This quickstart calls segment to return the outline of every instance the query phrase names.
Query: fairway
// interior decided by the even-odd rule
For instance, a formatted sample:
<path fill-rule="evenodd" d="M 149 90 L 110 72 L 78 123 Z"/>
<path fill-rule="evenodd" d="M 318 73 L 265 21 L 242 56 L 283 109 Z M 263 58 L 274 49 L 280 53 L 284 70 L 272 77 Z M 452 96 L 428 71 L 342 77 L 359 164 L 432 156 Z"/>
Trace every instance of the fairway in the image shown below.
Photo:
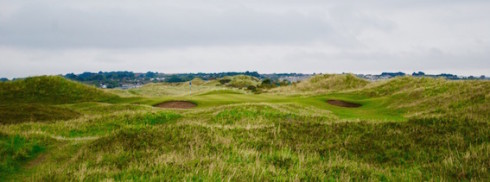
<path fill-rule="evenodd" d="M 102 90 L 56 77 L 35 77 L 30 79 L 4 83 L 1 86 L 1 105 L 0 145 L 2 158 L 0 162 L 0 179 L 7 181 L 29 180 L 38 181 L 102 181 L 106 180 L 125 181 L 158 181 L 165 179 L 192 181 L 249 181 L 301 180 L 364 181 L 483 180 L 488 179 L 489 149 L 489 103 L 487 98 L 490 88 L 489 81 L 455 82 L 421 78 L 398 78 L 385 82 L 365 84 L 358 87 L 337 86 L 333 90 L 305 91 L 306 86 L 287 86 L 261 93 L 207 82 L 194 86 L 194 92 L 190 93 L 187 83 L 175 84 L 153 84 L 127 90 Z M 398 86 L 397 90 L 387 89 Z"/>
<path fill-rule="evenodd" d="M 145 102 L 151 105 L 158 105 L 158 104 L 176 100 L 181 101 L 189 101 L 197 105 L 196 109 L 214 107 L 231 104 L 253 103 L 279 105 L 289 104 L 293 104 L 300 109 L 303 107 L 323 110 L 327 110 L 333 112 L 332 116 L 337 117 L 340 119 L 351 119 L 364 120 L 362 119 L 381 121 L 405 121 L 408 119 L 403 116 L 403 111 L 395 109 L 390 109 L 385 105 L 382 104 L 384 98 L 369 99 L 371 98 L 361 98 L 355 95 L 343 94 L 328 94 L 320 96 L 286 96 L 266 94 L 254 94 L 250 93 L 246 94 L 240 93 L 212 92 L 197 95 L 170 97 L 158 97 L 150 99 L 146 98 L 139 100 L 131 100 L 127 103 L 140 103 Z M 329 104 L 328 105 L 328 100 L 339 100 L 358 103 L 362 105 L 361 107 L 341 107 Z"/>

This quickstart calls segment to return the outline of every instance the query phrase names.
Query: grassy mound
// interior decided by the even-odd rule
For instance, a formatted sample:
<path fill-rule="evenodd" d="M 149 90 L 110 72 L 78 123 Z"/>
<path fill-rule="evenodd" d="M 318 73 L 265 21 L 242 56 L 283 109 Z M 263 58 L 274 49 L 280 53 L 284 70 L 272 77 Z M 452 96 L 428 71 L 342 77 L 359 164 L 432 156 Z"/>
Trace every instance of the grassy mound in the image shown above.
<path fill-rule="evenodd" d="M 409 116 L 416 116 L 421 115 L 425 117 L 440 117 L 444 116 L 449 117 L 461 117 L 476 120 L 490 120 L 490 115 L 488 111 L 490 110 L 490 103 L 488 99 L 490 95 L 490 81 L 453 81 L 442 79 L 408 77 L 399 77 L 382 82 L 373 84 L 369 88 L 359 91 L 358 94 L 370 97 L 387 97 L 386 103 L 389 107 L 406 110 Z"/>
<path fill-rule="evenodd" d="M 251 86 L 257 87 L 260 83 L 260 79 L 259 79 L 255 77 L 244 75 L 239 75 L 229 77 L 231 76 L 224 77 L 218 80 L 220 84 L 225 86 L 242 89 Z"/>
<path fill-rule="evenodd" d="M 406 76 L 404 77 L 398 77 L 391 79 L 383 81 L 378 82 L 373 84 L 368 88 L 363 90 L 362 93 L 366 93 L 367 95 L 375 97 L 384 96 L 389 96 L 398 93 L 403 92 L 407 92 L 412 91 L 423 88 L 431 91 L 432 92 L 431 96 L 448 90 L 448 86 L 447 83 L 466 83 L 470 82 L 475 83 L 472 81 L 466 81 L 462 82 L 456 81 L 448 81 L 442 78 L 417 77 Z"/>
<path fill-rule="evenodd" d="M 155 97 L 176 96 L 183 96 L 191 94 L 194 95 L 200 95 L 217 90 L 227 90 L 239 88 L 241 89 L 246 88 L 249 86 L 255 86 L 259 85 L 260 81 L 258 78 L 242 75 L 237 76 L 229 77 L 224 77 L 217 80 L 213 80 L 205 81 L 199 78 L 195 78 L 191 81 L 192 83 L 192 88 L 189 84 L 189 82 L 171 83 L 153 83 L 147 84 L 141 87 L 127 90 L 123 90 L 111 91 L 114 93 L 124 97 L 133 96 Z"/>
<path fill-rule="evenodd" d="M 222 84 L 218 80 L 208 81 L 201 85 L 193 83 L 193 95 L 189 95 L 189 83 L 167 84 L 155 84 L 127 91 L 139 94 L 143 97 L 121 99 L 111 103 L 83 102 L 59 105 L 50 109 L 68 108 L 84 115 L 66 122 L 49 122 L 0 125 L 0 179 L 17 181 L 159 181 L 171 179 L 177 181 L 409 181 L 489 181 L 490 141 L 489 132 L 489 81 L 450 81 L 439 79 L 403 77 L 380 82 L 369 83 L 349 75 L 320 75 L 304 82 L 305 91 L 294 88 L 299 93 L 307 92 L 312 95 L 247 94 L 246 91 L 224 86 L 231 83 L 232 79 Z M 153 108 L 149 105 L 159 103 L 168 100 L 189 100 L 198 103 L 199 107 L 189 110 L 165 110 Z M 362 104 L 360 108 L 346 108 L 327 104 L 329 100 L 344 101 Z M 13 113 L 38 103 L 25 103 L 17 108 L 0 108 L 0 112 Z M 51 111 L 44 111 L 57 115 L 64 115 Z"/>
<path fill-rule="evenodd" d="M 285 87 L 281 87 L 271 90 L 271 92 L 282 93 L 305 93 L 312 92 L 316 93 L 321 92 L 344 91 L 362 88 L 369 84 L 369 81 L 359 78 L 352 74 L 324 74 L 320 75 L 317 75 L 293 85 Z"/>
<path fill-rule="evenodd" d="M 489 147 L 488 142 L 488 123 L 480 122 L 441 120 L 413 120 L 408 122 L 394 123 L 341 122 L 329 124 L 280 118 L 272 120 L 264 120 L 268 123 L 251 123 L 249 127 L 237 127 L 242 123 L 229 123 L 225 125 L 209 125 L 191 121 L 178 124 L 153 125 L 152 127 L 126 127 L 88 143 L 78 150 L 77 154 L 63 162 L 69 163 L 64 170 L 57 170 L 59 161 L 52 159 L 47 167 L 40 169 L 35 177 L 51 181 L 68 181 L 82 178 L 89 181 L 97 181 L 106 179 L 123 180 L 143 180 L 148 181 L 171 178 L 177 180 L 199 179 L 205 181 L 224 179 L 236 180 L 249 179 L 256 181 L 272 181 L 276 180 L 293 181 L 347 180 L 386 181 L 430 181 L 436 179 L 447 181 L 462 181 L 476 179 L 488 179 L 487 167 Z M 241 111 L 233 109 L 215 116 L 220 120 L 237 116 L 244 119 L 254 114 L 263 115 L 263 119 L 277 117 L 268 113 L 251 108 Z"/>
<path fill-rule="evenodd" d="M 138 96 L 153 97 L 172 96 L 187 95 L 191 93 L 194 94 L 201 94 L 213 90 L 217 89 L 216 85 L 219 84 L 217 81 L 205 81 L 199 78 L 196 78 L 191 81 L 192 83 L 192 88 L 189 84 L 189 82 L 171 83 L 153 83 L 147 84 L 139 88 L 135 88 L 127 90 L 116 90 L 118 95 L 125 96 Z"/>
<path fill-rule="evenodd" d="M 30 77 L 25 79 L 8 82 L 4 82 L 0 83 L 0 103 L 33 103 L 56 104 L 73 103 L 91 101 L 100 101 L 109 99 L 115 97 L 115 96 L 100 90 L 94 87 L 74 82 L 58 76 L 40 76 L 38 77 Z"/>
<path fill-rule="evenodd" d="M 192 85 L 202 85 L 206 83 L 206 81 L 205 81 L 200 78 L 195 78 L 191 80 Z"/>

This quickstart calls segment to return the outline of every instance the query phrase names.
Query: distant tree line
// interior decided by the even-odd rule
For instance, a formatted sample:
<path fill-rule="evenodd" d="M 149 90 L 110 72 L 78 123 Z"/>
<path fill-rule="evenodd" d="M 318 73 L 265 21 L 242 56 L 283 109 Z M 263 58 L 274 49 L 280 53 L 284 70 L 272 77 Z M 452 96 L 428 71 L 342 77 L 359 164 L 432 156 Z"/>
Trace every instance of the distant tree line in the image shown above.
<path fill-rule="evenodd" d="M 246 75 L 254 77 L 261 78 L 261 75 L 257 72 L 252 72 L 248 71 L 244 72 L 231 72 L 209 73 L 192 73 L 170 74 L 165 74 L 156 72 L 136 73 L 128 71 L 115 71 L 111 72 L 86 72 L 79 74 L 70 73 L 63 76 L 69 79 L 81 82 L 95 85 L 100 87 L 113 88 L 120 87 L 126 84 L 143 84 L 151 82 L 167 82 L 172 83 L 189 81 L 195 78 L 200 78 L 204 80 L 211 80 L 227 76 Z"/>
<path fill-rule="evenodd" d="M 451 80 L 482 80 L 489 79 L 484 75 L 482 75 L 478 77 L 474 76 L 462 77 L 452 74 L 444 73 L 435 75 L 425 74 L 424 72 L 418 71 L 420 72 L 416 72 L 412 73 L 412 76 L 427 77 L 433 77 L 438 78 L 440 77 L 445 78 Z"/>
<path fill-rule="evenodd" d="M 160 73 L 156 72 L 136 73 L 128 71 L 119 71 L 105 72 L 99 71 L 101 72 L 84 72 L 80 74 L 70 73 L 63 75 L 66 78 L 100 87 L 111 88 L 122 87 L 125 85 L 139 85 L 154 82 L 165 82 L 172 83 L 189 81 L 195 78 L 199 78 L 205 80 L 213 80 L 229 76 L 245 75 L 258 78 L 262 80 L 262 83 L 255 89 L 263 89 L 286 85 L 311 76 L 311 74 L 293 73 L 282 73 L 260 74 L 256 71 L 236 72 L 200 73 L 191 73 L 169 74 Z M 430 75 L 420 71 L 411 74 L 412 76 L 419 77 L 442 77 L 448 79 L 457 80 L 489 79 L 483 75 L 479 77 L 472 76 L 464 77 L 446 73 L 435 75 Z M 374 80 L 379 79 L 383 79 L 408 75 L 402 72 L 384 72 L 379 75 L 368 75 L 358 74 L 357 76 L 362 78 Z M 4 82 L 9 81 L 9 78 L 0 78 L 0 82 Z M 228 80 L 220 80 L 220 82 L 225 82 Z M 14 78 L 13 80 L 20 79 L 18 78 Z M 252 90 L 255 88 L 249 88 Z"/>
<path fill-rule="evenodd" d="M 223 77 L 228 76 L 245 75 L 254 77 L 258 78 L 262 78 L 262 77 L 258 72 L 254 71 L 254 72 L 247 71 L 245 72 L 230 72 L 210 73 L 185 73 L 177 74 L 165 75 L 164 77 L 166 82 L 172 83 L 189 81 L 195 78 L 199 78 L 205 80 L 212 80 Z"/>
<path fill-rule="evenodd" d="M 420 71 L 416 72 L 412 72 L 411 76 L 418 77 L 425 77 L 440 78 L 444 78 L 450 80 L 484 80 L 489 79 L 484 75 L 482 75 L 478 77 L 472 76 L 464 77 L 466 76 L 459 76 L 457 75 L 444 73 L 440 74 L 433 74 L 435 75 L 425 73 Z M 357 74 L 357 76 L 362 78 L 374 80 L 381 79 L 393 78 L 394 77 L 410 75 L 402 72 L 383 72 L 382 74 L 378 75 L 371 75 Z"/>
<path fill-rule="evenodd" d="M 86 72 L 79 74 L 70 73 L 65 75 L 64 77 L 73 80 L 86 83 L 93 84 L 99 86 L 103 85 L 108 88 L 113 88 L 122 86 L 124 84 L 144 84 L 142 83 L 150 82 L 152 78 L 156 78 L 159 74 L 156 72 L 139 73 L 139 74 L 127 71 L 115 71 L 113 72 L 100 72 L 96 73 L 90 72 Z"/>
<path fill-rule="evenodd" d="M 382 72 L 381 76 L 395 77 L 398 76 L 405 76 L 406 74 L 402 72 L 392 72 L 394 73 L 390 72 Z"/>

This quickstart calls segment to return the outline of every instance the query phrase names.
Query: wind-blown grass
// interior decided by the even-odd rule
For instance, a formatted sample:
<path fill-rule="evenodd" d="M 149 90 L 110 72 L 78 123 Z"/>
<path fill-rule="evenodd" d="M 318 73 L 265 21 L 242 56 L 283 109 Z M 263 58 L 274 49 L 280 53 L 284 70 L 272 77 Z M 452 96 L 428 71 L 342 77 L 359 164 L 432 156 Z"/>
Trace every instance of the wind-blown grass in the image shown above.
<path fill-rule="evenodd" d="M 94 87 L 72 81 L 56 76 L 41 76 L 39 77 L 31 77 L 20 80 L 17 80 L 9 82 L 0 82 L 0 103 L 31 103 L 54 104 L 74 103 L 78 102 L 97 101 L 101 101 L 112 98 L 117 96 L 102 91 Z"/>
<path fill-rule="evenodd" d="M 18 135 L 10 136 L 4 134 L 0 132 L 0 179 L 1 179 L 12 173 L 18 172 L 27 161 L 34 159 L 37 155 L 45 150 L 41 143 L 35 139 L 28 139 Z"/>
<path fill-rule="evenodd" d="M 314 94 L 330 92 L 337 91 L 344 91 L 362 88 L 369 84 L 369 81 L 359 78 L 352 74 L 340 74 L 342 75 L 334 74 L 322 74 L 313 76 L 303 81 L 294 84 L 290 86 L 279 87 L 268 92 L 274 93 L 287 94 Z"/>
<path fill-rule="evenodd" d="M 467 81 L 455 82 L 438 79 L 403 77 L 387 81 L 355 85 L 357 77 L 348 83 L 336 82 L 350 76 L 342 75 L 319 79 L 320 86 L 310 85 L 310 91 L 297 91 L 295 95 L 278 93 L 253 94 L 220 86 L 213 86 L 208 82 L 198 84 L 208 87 L 193 95 L 185 95 L 187 85 L 153 85 L 128 91 L 138 93 L 138 97 L 121 98 L 115 97 L 100 103 L 95 100 L 54 104 L 59 102 L 34 103 L 50 108 L 79 113 L 77 117 L 60 119 L 51 117 L 43 122 L 12 122 L 15 124 L 0 124 L 0 169 L 7 172 L 0 174 L 1 179 L 16 181 L 22 180 L 43 181 L 159 181 L 164 180 L 187 181 L 195 180 L 210 181 L 328 181 L 489 181 L 488 171 L 490 162 L 488 94 L 490 90 L 488 81 Z M 197 103 L 198 107 L 188 110 L 155 108 L 151 105 L 168 100 L 187 100 Z M 360 108 L 344 108 L 327 104 L 328 99 L 344 100 L 361 104 Z M 324 79 L 340 84 L 337 89 L 333 86 L 326 89 L 318 88 L 336 84 L 326 83 Z M 176 94 L 156 94 L 168 88 Z M 15 113 L 11 109 L 5 113 Z M 35 104 L 25 103 L 26 107 Z"/>
<path fill-rule="evenodd" d="M 38 104 L 10 104 L 8 105 L 0 105 L 0 124 L 13 124 L 23 122 L 37 122 L 57 120 L 66 120 L 78 117 L 81 115 L 74 111 L 67 109 L 53 106 Z"/>
<path fill-rule="evenodd" d="M 442 79 L 406 77 L 400 77 L 383 82 L 374 84 L 369 88 L 358 91 L 357 95 L 365 95 L 368 97 L 380 97 L 387 98 L 387 106 L 393 108 L 406 110 L 408 116 L 422 117 L 429 116 L 433 117 L 460 118 L 468 118 L 474 120 L 481 120 L 490 121 L 490 103 L 488 99 L 490 95 L 490 81 L 450 81 Z"/>

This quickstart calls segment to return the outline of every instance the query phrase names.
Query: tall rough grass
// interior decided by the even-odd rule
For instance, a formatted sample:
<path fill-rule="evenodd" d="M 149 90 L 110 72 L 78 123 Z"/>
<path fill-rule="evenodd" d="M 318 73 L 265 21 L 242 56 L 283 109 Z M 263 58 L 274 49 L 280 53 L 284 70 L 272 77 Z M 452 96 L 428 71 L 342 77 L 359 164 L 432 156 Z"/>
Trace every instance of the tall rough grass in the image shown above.
<path fill-rule="evenodd" d="M 348 85 L 358 82 L 356 78 L 340 86 L 335 94 L 321 91 L 313 95 L 287 96 L 242 94 L 226 91 L 214 91 L 189 97 L 174 97 L 181 99 L 193 98 L 201 105 L 191 110 L 153 108 L 148 105 L 132 103 L 143 101 L 149 103 L 161 101 L 160 97 L 122 99 L 116 102 L 102 103 L 90 99 L 86 103 L 82 98 L 76 102 L 60 102 L 59 94 L 48 95 L 53 98 L 45 101 L 27 98 L 21 101 L 28 107 L 40 104 L 46 109 L 40 111 L 47 115 L 62 115 L 68 110 L 80 114 L 73 118 L 49 118 L 42 122 L 17 122 L 0 125 L 0 181 L 160 181 L 164 180 L 185 181 L 394 181 L 488 181 L 490 164 L 490 131 L 488 112 L 489 82 L 481 81 L 455 82 L 437 79 L 403 77 L 383 82 L 369 83 L 361 87 Z M 327 98 L 347 99 L 364 104 L 361 108 L 337 108 L 324 103 Z M 361 114 L 381 115 L 375 118 L 397 118 L 399 112 L 409 119 L 393 121 L 370 120 L 365 117 L 352 118 Z M 323 79 L 351 79 L 346 75 L 321 78 L 313 82 L 328 85 Z M 14 108 L 3 112 L 9 114 L 14 113 Z M 78 91 L 68 91 L 62 93 L 73 93 Z M 66 103 L 59 106 L 52 103 Z"/>
<path fill-rule="evenodd" d="M 8 82 L 0 82 L 0 103 L 4 104 L 7 103 L 32 103 L 55 104 L 59 104 L 80 102 L 105 100 L 116 96 L 102 91 L 94 87 L 78 83 L 56 76 L 41 76 L 37 77 L 31 77 L 19 80 Z"/>
<path fill-rule="evenodd" d="M 340 74 L 342 75 L 334 74 L 320 74 L 310 78 L 294 84 L 290 86 L 282 87 L 277 88 L 270 91 L 271 93 L 290 94 L 316 94 L 330 92 L 340 91 L 344 91 L 362 88 L 370 83 L 369 81 L 359 78 L 352 74 Z"/>
<path fill-rule="evenodd" d="M 65 159 L 55 152 L 29 176 L 34 180 L 58 181 L 75 180 L 159 180 L 163 179 L 186 180 L 256 180 L 260 181 L 277 180 L 343 180 L 394 181 L 451 180 L 485 180 L 489 178 L 488 173 L 489 152 L 488 123 L 465 120 L 437 119 L 420 119 L 399 123 L 345 122 L 333 122 L 328 118 L 321 118 L 310 116 L 296 116 L 276 108 L 261 105 L 233 106 L 211 111 L 206 110 L 181 113 L 182 117 L 174 117 L 172 113 L 150 114 L 140 113 L 126 113 L 113 120 L 100 118 L 96 123 L 107 125 L 111 123 L 121 126 L 114 128 L 108 128 L 106 132 L 91 133 L 101 137 L 76 144 L 79 148 L 74 150 Z M 155 126 L 152 122 L 169 120 L 174 122 L 159 122 Z M 60 133 L 65 126 L 59 124 L 55 127 L 60 127 Z M 14 125 L 11 130 L 17 130 Z"/>
<path fill-rule="evenodd" d="M 410 116 L 457 118 L 486 121 L 490 121 L 490 101 L 488 100 L 490 95 L 490 81 L 451 81 L 443 79 L 406 77 L 401 77 L 373 84 L 368 88 L 358 91 L 357 94 L 361 95 L 365 95 L 369 97 L 383 97 L 387 98 L 388 107 L 398 108 L 407 110 L 407 115 Z"/>

